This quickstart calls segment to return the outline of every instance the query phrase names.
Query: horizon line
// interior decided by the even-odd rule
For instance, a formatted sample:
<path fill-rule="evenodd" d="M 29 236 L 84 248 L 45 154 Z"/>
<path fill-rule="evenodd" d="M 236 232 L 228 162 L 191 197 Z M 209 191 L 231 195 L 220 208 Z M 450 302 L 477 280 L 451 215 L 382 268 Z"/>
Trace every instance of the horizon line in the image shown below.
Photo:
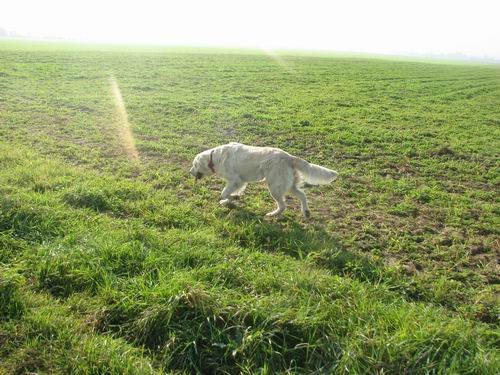
<path fill-rule="evenodd" d="M 458 51 L 457 52 L 425 53 L 372 52 L 348 50 L 342 50 L 311 48 L 289 48 L 275 47 L 241 46 L 218 44 L 208 44 L 168 43 L 141 41 L 116 41 L 94 40 L 86 40 L 74 38 L 56 37 L 41 37 L 25 35 L 13 36 L 10 35 L 6 36 L 0 36 L 0 41 L 5 40 L 15 41 L 57 43 L 65 43 L 75 45 L 80 45 L 110 47 L 129 47 L 152 48 L 207 49 L 219 49 L 223 50 L 260 52 L 265 53 L 271 51 L 275 53 L 295 53 L 306 54 L 358 56 L 366 58 L 402 58 L 441 62 L 468 63 L 496 64 L 500 64 L 500 58 L 485 56 L 480 57 L 466 54 Z"/>

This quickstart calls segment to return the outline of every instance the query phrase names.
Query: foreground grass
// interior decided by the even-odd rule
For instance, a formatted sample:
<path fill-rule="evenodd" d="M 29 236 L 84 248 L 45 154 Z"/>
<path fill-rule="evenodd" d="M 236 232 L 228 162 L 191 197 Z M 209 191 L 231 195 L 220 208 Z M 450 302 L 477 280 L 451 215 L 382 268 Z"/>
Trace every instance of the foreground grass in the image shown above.
<path fill-rule="evenodd" d="M 498 302 L 496 298 L 498 279 L 498 168 L 499 68 L 492 67 L 431 65 L 348 58 L 283 57 L 278 64 L 267 56 L 169 51 L 104 51 L 39 48 L 9 45 L 0 56 L 0 134 L 5 142 L 0 145 L 0 369 L 9 374 L 29 371 L 70 373 L 235 372 L 420 372 L 494 373 L 498 365 Z M 266 221 L 262 217 L 272 203 L 263 188 L 254 186 L 236 210 L 227 211 L 215 205 L 220 182 L 213 180 L 194 187 L 185 174 L 191 157 L 202 148 L 233 140 L 281 147 L 310 160 L 340 170 L 342 177 L 335 186 L 309 191 L 315 218 L 305 223 L 293 209 L 279 221 Z M 121 88 L 139 159 L 131 159 L 120 134 L 123 124 L 113 99 L 109 77 L 114 77 Z"/>
<path fill-rule="evenodd" d="M 339 277 L 317 267 L 312 259 L 296 260 L 277 252 L 269 253 L 242 246 L 221 229 L 220 225 L 239 226 L 237 222 L 210 224 L 211 218 L 189 203 L 177 204 L 169 192 L 157 192 L 146 184 L 119 181 L 37 158 L 32 154 L 3 147 L 0 152 L 2 165 L 2 227 L 4 243 L 2 257 L 11 266 L 2 272 L 4 315 L 9 319 L 3 325 L 4 354 L 10 354 L 5 368 L 51 371 L 51 366 L 69 372 L 93 369 L 146 372 L 164 369 L 193 369 L 203 372 L 240 370 L 244 372 L 289 370 L 310 371 L 364 372 L 382 368 L 388 372 L 454 370 L 493 373 L 496 358 L 488 348 L 495 343 L 494 331 L 449 315 L 443 309 L 407 301 L 384 284 L 365 283 L 348 276 Z M 155 205 L 165 210 L 192 212 L 190 221 L 159 223 Z M 97 199 L 92 189 L 81 189 L 82 183 L 106 187 L 107 194 Z M 128 344 L 147 351 L 145 358 L 135 349 L 121 361 Z M 78 361 L 67 360 L 78 356 Z"/>

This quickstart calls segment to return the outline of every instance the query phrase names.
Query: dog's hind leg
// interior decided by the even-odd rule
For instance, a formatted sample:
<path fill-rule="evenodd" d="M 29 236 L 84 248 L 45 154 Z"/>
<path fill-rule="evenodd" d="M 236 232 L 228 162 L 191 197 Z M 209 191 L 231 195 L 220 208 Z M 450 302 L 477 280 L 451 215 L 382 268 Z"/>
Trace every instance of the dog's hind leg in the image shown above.
<path fill-rule="evenodd" d="M 268 187 L 271 195 L 276 202 L 278 207 L 273 211 L 266 214 L 266 216 L 271 217 L 276 216 L 280 214 L 286 209 L 286 205 L 285 201 L 284 196 L 287 190 L 290 190 L 286 186 L 279 184 L 273 184 L 273 185 L 268 182 Z"/>
<path fill-rule="evenodd" d="M 266 177 L 267 184 L 271 195 L 277 203 L 277 208 L 273 211 L 266 214 L 266 216 L 276 216 L 282 213 L 286 209 L 286 205 L 284 197 L 287 192 L 291 189 L 294 184 L 294 178 L 293 171 L 285 160 L 281 160 L 280 162 L 276 163 L 273 169 L 269 171 Z"/>
<path fill-rule="evenodd" d="M 290 193 L 294 195 L 300 200 L 301 204 L 302 212 L 305 217 L 310 217 L 310 212 L 308 206 L 307 199 L 305 193 L 299 188 L 295 185 L 290 189 Z"/>
<path fill-rule="evenodd" d="M 281 195 L 271 193 L 278 206 L 275 210 L 270 212 L 266 214 L 266 216 L 271 217 L 279 215 L 285 210 L 286 206 L 285 200 L 283 195 L 279 196 Z"/>

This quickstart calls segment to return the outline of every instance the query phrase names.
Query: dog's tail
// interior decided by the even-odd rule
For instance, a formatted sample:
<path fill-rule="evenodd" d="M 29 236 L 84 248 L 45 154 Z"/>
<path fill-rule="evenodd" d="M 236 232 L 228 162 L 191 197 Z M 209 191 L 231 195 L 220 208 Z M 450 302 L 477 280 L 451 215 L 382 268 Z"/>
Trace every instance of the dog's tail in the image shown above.
<path fill-rule="evenodd" d="M 337 178 L 338 174 L 337 172 L 315 164 L 306 161 L 298 157 L 294 157 L 292 162 L 295 169 L 298 170 L 303 177 L 304 182 L 308 184 L 315 185 L 319 185 L 328 184 Z"/>

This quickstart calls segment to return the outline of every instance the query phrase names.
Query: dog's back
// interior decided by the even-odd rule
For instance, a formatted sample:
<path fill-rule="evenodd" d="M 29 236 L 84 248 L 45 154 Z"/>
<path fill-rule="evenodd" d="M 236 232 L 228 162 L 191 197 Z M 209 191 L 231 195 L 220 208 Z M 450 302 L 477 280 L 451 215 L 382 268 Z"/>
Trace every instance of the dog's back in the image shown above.
<path fill-rule="evenodd" d="M 305 160 L 292 155 L 285 151 L 278 148 L 268 147 L 250 146 L 234 142 L 220 147 L 227 148 L 227 152 L 231 154 L 231 158 L 245 169 L 248 168 L 256 168 L 259 166 L 264 169 L 273 170 L 275 165 L 280 168 L 286 168 L 287 165 L 297 171 L 301 174 L 305 182 L 314 185 L 320 185 L 330 183 L 337 178 L 338 174 L 336 171 L 308 162 Z"/>

